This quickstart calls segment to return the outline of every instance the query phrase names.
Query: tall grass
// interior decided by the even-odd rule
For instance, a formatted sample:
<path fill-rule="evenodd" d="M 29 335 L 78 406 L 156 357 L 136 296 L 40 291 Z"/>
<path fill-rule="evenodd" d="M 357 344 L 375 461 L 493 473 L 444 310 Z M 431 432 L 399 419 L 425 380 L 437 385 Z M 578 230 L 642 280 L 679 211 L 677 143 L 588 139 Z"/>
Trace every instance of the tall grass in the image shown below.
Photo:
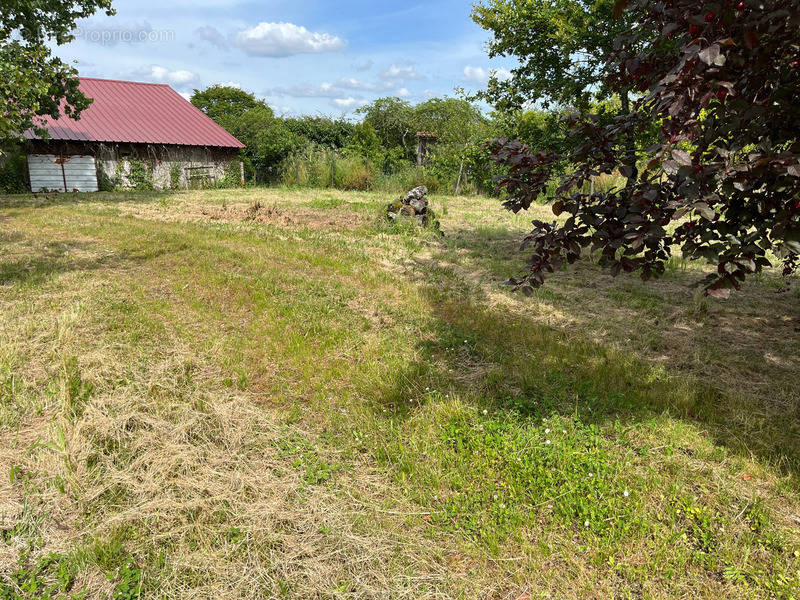
<path fill-rule="evenodd" d="M 426 167 L 418 169 L 416 165 L 408 161 L 402 161 L 387 166 L 379 161 L 355 154 L 334 152 L 326 149 L 315 148 L 292 156 L 286 159 L 280 167 L 280 180 L 282 184 L 290 187 L 311 188 L 332 188 L 340 190 L 374 191 L 395 194 L 403 193 L 419 185 L 425 185 L 433 193 L 452 193 L 456 190 L 457 174 L 445 175 Z M 462 178 L 461 192 L 465 194 L 480 192 L 466 173 Z"/>
<path fill-rule="evenodd" d="M 593 191 L 596 193 L 606 193 L 615 188 L 623 187 L 626 183 L 626 179 L 617 172 L 610 174 L 602 174 L 594 178 L 592 182 L 587 182 L 580 188 L 580 193 L 584 194 L 588 194 Z M 558 191 L 561 181 L 561 177 L 555 177 L 547 183 L 544 191 L 538 199 L 538 204 L 547 204 L 551 202 L 559 196 Z"/>

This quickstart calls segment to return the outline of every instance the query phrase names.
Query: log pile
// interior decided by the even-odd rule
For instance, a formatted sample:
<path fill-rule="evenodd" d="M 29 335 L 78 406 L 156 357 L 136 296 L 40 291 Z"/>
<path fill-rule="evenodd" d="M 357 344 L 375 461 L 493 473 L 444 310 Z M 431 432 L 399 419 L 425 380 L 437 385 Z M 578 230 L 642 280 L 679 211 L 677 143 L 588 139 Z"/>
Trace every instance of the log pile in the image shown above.
<path fill-rule="evenodd" d="M 438 222 L 433 212 L 429 207 L 429 201 L 427 197 L 428 192 L 428 188 L 424 186 L 420 186 L 408 192 L 405 196 L 390 203 L 387 208 L 387 217 L 391 222 L 410 221 L 415 222 L 424 227 L 432 225 L 438 227 Z"/>

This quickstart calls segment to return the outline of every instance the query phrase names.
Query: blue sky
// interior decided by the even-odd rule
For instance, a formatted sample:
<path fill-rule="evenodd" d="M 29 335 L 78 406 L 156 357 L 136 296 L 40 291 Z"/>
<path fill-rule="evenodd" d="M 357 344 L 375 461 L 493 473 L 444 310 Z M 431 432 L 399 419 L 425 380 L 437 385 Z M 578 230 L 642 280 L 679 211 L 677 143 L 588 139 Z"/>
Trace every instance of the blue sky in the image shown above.
<path fill-rule="evenodd" d="M 399 96 L 415 103 L 434 96 L 453 95 L 455 87 L 482 88 L 490 70 L 496 69 L 501 77 L 513 66 L 509 61 L 489 61 L 484 47 L 489 35 L 470 20 L 471 1 L 449 0 L 390 2 L 359 0 L 269 0 L 256 2 L 244 0 L 117 0 L 115 17 L 97 16 L 80 22 L 76 41 L 56 51 L 64 59 L 75 60 L 82 76 L 168 83 L 183 95 L 215 83 L 236 85 L 267 100 L 279 114 L 292 115 L 300 114 L 349 115 L 366 102 L 382 96 Z"/>

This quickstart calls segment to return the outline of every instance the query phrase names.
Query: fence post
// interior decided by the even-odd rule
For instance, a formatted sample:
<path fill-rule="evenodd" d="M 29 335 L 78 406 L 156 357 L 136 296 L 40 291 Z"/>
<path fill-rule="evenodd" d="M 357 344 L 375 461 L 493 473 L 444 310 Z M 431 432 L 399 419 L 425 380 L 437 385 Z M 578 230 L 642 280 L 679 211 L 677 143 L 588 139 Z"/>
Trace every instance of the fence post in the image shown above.
<path fill-rule="evenodd" d="M 455 191 L 455 195 L 459 195 L 460 191 L 464 164 L 464 160 L 463 157 L 459 169 L 458 176 Z"/>
<path fill-rule="evenodd" d="M 421 175 L 423 158 L 422 157 L 422 142 L 420 137 L 419 139 L 417 149 L 417 186 L 421 185 Z"/>

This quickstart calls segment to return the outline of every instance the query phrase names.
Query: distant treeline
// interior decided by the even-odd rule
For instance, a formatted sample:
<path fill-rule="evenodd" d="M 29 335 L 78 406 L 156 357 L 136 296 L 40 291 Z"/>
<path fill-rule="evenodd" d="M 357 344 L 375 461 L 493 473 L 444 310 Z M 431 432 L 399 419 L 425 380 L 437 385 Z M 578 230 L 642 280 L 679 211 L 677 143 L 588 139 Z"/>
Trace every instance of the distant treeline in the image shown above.
<path fill-rule="evenodd" d="M 397 192 L 413 187 L 419 179 L 434 191 L 454 191 L 459 181 L 462 191 L 489 193 L 494 187 L 491 180 L 494 175 L 483 144 L 496 137 L 511 137 L 528 142 L 539 150 L 550 151 L 563 150 L 566 143 L 565 129 L 557 114 L 533 110 L 509 114 L 484 114 L 478 106 L 465 100 L 452 98 L 435 98 L 414 105 L 402 99 L 389 97 L 376 100 L 357 111 L 359 121 L 313 116 L 290 118 L 277 117 L 265 102 L 238 88 L 216 85 L 194 93 L 191 102 L 245 144 L 243 155 L 248 181 L 359 190 L 375 189 Z M 437 138 L 424 168 L 418 171 L 416 152 L 419 131 L 436 132 Z"/>

